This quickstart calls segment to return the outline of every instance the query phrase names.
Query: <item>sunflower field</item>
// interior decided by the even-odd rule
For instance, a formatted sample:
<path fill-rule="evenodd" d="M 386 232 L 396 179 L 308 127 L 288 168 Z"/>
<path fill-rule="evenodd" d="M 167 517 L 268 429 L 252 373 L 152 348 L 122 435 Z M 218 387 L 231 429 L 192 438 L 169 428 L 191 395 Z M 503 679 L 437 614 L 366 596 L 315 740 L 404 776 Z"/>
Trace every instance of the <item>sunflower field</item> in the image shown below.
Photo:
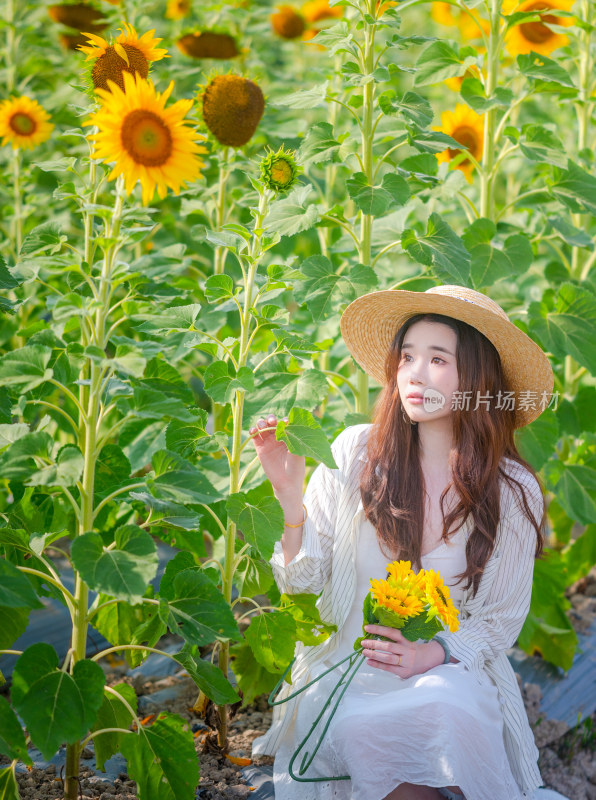
<path fill-rule="evenodd" d="M 14 768 L 32 743 L 48 759 L 66 741 L 65 798 L 76 800 L 81 749 L 92 739 L 99 768 L 115 752 L 123 753 L 142 800 L 193 798 L 199 775 L 192 734 L 181 718 L 164 712 L 151 726 L 141 726 L 131 686 L 107 687 L 98 659 L 116 651 L 138 666 L 169 630 L 182 640 L 177 660 L 197 684 L 197 707 L 218 706 L 217 745 L 226 751 L 229 705 L 271 691 L 291 661 L 296 640 L 315 645 L 333 630 L 319 615 L 313 595 L 279 596 L 268 562 L 283 531 L 283 513 L 255 455 L 248 429 L 265 413 L 278 414 L 277 436 L 307 459 L 307 473 L 320 461 L 335 466 L 329 444 L 345 426 L 367 421 L 379 387 L 355 366 L 339 334 L 339 313 L 355 298 L 374 289 L 426 289 L 441 282 L 466 285 L 489 294 L 549 354 L 556 378 L 553 398 L 526 397 L 546 410 L 517 436 L 520 450 L 539 472 L 548 496 L 548 549 L 536 565 L 532 606 L 518 645 L 567 670 L 577 647 L 564 590 L 596 563 L 596 126 L 596 6 L 589 0 L 312 0 L 276 6 L 271 0 L 101 0 L 60 4 L 3 0 L 0 130 L 0 654 L 17 655 L 9 701 L 0 694 L 0 752 L 14 761 L 0 770 L 0 796 L 18 798 Z M 44 641 L 18 652 L 13 646 L 47 596 L 64 603 L 72 621 L 72 642 L 64 660 Z M 158 540 L 175 549 L 156 590 Z M 112 645 L 90 656 L 86 641 L 92 629 Z M 76 578 L 71 592 L 55 565 L 67 558 Z"/>

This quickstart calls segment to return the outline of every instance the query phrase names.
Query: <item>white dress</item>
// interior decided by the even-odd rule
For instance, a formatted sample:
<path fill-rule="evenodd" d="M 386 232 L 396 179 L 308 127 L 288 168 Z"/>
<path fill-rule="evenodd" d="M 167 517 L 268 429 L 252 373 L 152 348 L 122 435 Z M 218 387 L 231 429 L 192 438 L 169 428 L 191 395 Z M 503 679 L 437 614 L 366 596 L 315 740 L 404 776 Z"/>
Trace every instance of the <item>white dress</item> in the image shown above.
<path fill-rule="evenodd" d="M 295 749 L 305 737 L 346 664 L 330 673 L 301 694 L 294 719 L 276 753 L 274 767 L 275 800 L 382 800 L 401 782 L 438 787 L 459 786 L 468 800 L 521 800 L 522 796 L 510 768 L 503 740 L 503 724 L 497 690 L 488 676 L 471 672 L 461 663 L 441 665 L 408 679 L 369 666 L 364 662 L 339 705 L 318 753 L 302 777 L 350 776 L 351 780 L 299 782 L 289 777 L 288 766 Z M 354 603 L 339 634 L 339 646 L 331 661 L 318 663 L 313 678 L 353 651 L 353 642 L 362 632 L 362 604 L 372 578 L 385 578 L 387 559 L 380 549 L 374 527 L 365 518 L 360 527 L 356 554 L 357 586 Z M 422 557 L 422 567 L 439 571 L 445 584 L 449 585 L 454 604 L 458 606 L 463 590 L 456 585 L 456 576 L 465 570 L 465 539 L 462 528 L 449 540 Z M 312 752 L 326 719 L 326 715 L 294 763 L 293 770 L 297 776 L 305 751 Z"/>

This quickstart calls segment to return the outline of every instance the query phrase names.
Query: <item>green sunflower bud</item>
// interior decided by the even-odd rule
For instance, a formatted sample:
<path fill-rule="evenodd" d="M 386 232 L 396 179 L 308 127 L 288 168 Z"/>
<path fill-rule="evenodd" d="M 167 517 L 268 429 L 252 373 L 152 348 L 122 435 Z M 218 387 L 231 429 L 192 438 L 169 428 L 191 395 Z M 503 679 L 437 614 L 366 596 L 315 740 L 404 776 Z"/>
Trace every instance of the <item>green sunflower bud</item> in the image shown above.
<path fill-rule="evenodd" d="M 260 163 L 261 179 L 267 188 L 278 193 L 284 193 L 290 190 L 296 183 L 299 175 L 302 171 L 302 167 L 297 164 L 295 156 L 295 151 L 289 150 L 285 151 L 283 144 L 276 153 L 271 149 L 263 158 Z"/>

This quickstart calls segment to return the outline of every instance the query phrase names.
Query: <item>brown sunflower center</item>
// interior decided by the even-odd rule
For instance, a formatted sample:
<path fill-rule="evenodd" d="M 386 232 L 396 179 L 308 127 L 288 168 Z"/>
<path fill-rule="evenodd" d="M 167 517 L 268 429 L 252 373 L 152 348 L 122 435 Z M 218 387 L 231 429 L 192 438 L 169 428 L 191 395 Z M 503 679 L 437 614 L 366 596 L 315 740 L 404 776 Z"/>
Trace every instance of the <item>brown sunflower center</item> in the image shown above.
<path fill-rule="evenodd" d="M 459 125 L 450 133 L 451 137 L 457 141 L 470 151 L 475 158 L 479 157 L 480 141 L 478 133 L 474 128 L 466 125 Z M 448 148 L 449 158 L 455 158 L 460 152 L 460 150 Z M 469 159 L 465 159 L 460 163 L 465 164 Z"/>
<path fill-rule="evenodd" d="M 526 40 L 532 43 L 541 44 L 550 39 L 556 35 L 544 22 L 555 24 L 559 22 L 558 18 L 551 14 L 543 14 L 540 22 L 532 22 L 524 23 L 519 26 L 521 33 Z M 553 7 L 543 2 L 537 2 L 524 9 L 526 12 L 539 11 Z"/>
<path fill-rule="evenodd" d="M 122 46 L 128 58 L 128 65 L 111 44 L 104 53 L 96 60 L 92 70 L 92 80 L 95 88 L 109 90 L 107 81 L 112 80 L 124 91 L 124 84 L 123 73 L 128 72 L 133 75 L 138 72 L 143 79 L 147 78 L 149 70 L 149 62 L 141 50 L 131 44 L 123 44 Z"/>
<path fill-rule="evenodd" d="M 161 118 L 153 112 L 148 110 L 137 109 L 127 114 L 124 120 L 121 131 L 121 140 L 123 146 L 136 164 L 141 164 L 148 167 L 156 167 L 161 166 L 168 161 L 172 152 L 172 138 L 170 130 Z"/>
<path fill-rule="evenodd" d="M 271 168 L 271 177 L 274 182 L 281 186 L 285 186 L 292 180 L 293 172 L 291 167 L 285 159 L 278 159 L 273 164 Z"/>
<path fill-rule="evenodd" d="M 9 122 L 10 127 L 17 135 L 24 136 L 29 136 L 33 134 L 37 128 L 36 121 L 29 115 L 23 112 L 17 112 L 11 116 Z"/>

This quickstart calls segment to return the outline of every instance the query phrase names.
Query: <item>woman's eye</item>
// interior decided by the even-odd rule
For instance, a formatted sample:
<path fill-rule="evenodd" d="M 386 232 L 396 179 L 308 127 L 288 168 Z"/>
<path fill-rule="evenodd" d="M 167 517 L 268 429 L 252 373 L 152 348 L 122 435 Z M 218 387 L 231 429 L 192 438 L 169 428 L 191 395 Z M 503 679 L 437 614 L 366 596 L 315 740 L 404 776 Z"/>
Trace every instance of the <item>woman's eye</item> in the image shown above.
<path fill-rule="evenodd" d="M 435 357 L 433 357 L 432 361 L 435 362 L 442 364 L 446 362 L 441 358 L 437 356 Z"/>

